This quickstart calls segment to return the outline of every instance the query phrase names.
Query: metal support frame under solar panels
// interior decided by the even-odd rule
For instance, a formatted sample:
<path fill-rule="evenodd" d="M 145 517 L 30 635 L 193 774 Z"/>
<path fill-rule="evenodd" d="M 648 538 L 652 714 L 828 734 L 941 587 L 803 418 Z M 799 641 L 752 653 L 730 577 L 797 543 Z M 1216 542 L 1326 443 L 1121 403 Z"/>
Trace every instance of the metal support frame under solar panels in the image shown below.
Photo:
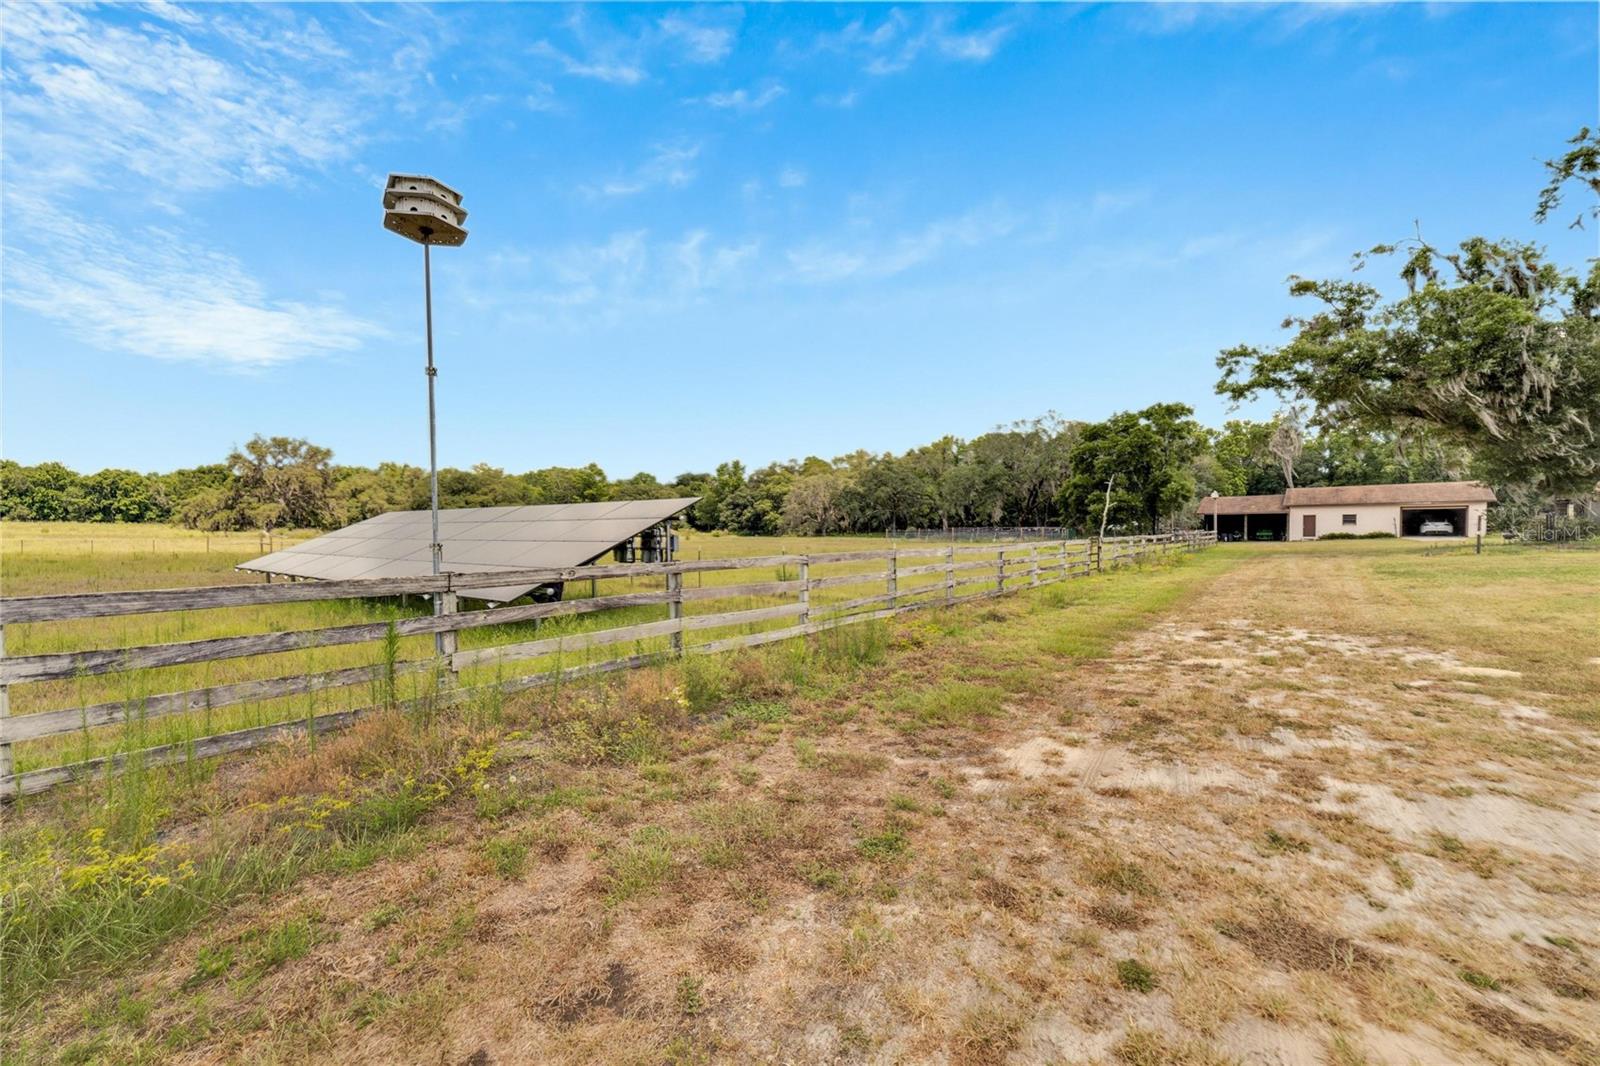
<path fill-rule="evenodd" d="M 543 568 L 564 569 L 589 564 L 625 544 L 642 561 L 669 561 L 675 541 L 670 528 L 671 519 L 698 501 L 699 497 L 658 500 L 444 509 L 439 514 L 445 573 L 476 573 Z M 432 573 L 429 511 L 392 511 L 239 565 L 239 570 L 317 580 L 428 576 Z M 465 595 L 490 602 L 508 602 L 527 594 L 538 586 L 526 585 L 476 589 Z"/>

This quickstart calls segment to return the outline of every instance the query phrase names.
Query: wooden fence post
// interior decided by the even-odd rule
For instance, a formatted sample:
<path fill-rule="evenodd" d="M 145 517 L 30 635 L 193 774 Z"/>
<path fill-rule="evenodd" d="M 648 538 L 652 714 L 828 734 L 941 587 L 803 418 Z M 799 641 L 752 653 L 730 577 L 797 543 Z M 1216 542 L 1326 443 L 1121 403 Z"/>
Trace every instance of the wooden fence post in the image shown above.
<path fill-rule="evenodd" d="M 946 550 L 944 578 L 945 586 L 945 603 L 948 607 L 953 602 L 955 583 L 955 549 L 953 545 Z"/>
<path fill-rule="evenodd" d="M 801 586 L 798 595 L 798 601 L 801 609 L 798 619 L 798 624 L 804 626 L 810 624 L 810 589 L 809 556 L 805 556 L 799 564 L 799 579 Z"/>
<path fill-rule="evenodd" d="M 1005 573 L 1006 549 L 1000 549 L 998 553 L 997 570 L 997 594 L 1003 594 L 1005 590 Z"/>
<path fill-rule="evenodd" d="M 457 630 L 440 631 L 437 650 L 446 671 L 441 675 L 441 681 L 448 686 L 453 687 L 459 682 L 454 660 L 459 643 Z M 454 615 L 458 610 L 458 595 L 452 591 L 447 591 L 439 595 L 439 615 Z"/>
<path fill-rule="evenodd" d="M 896 607 L 897 593 L 897 552 L 892 551 L 888 559 L 887 582 L 888 608 L 893 611 Z"/>
<path fill-rule="evenodd" d="M 670 635 L 670 646 L 674 655 L 681 658 L 684 653 L 683 623 L 682 573 L 670 572 L 666 576 L 666 584 L 669 595 L 668 606 L 669 619 L 675 620 L 679 623 Z"/>
<path fill-rule="evenodd" d="M 8 782 L 0 790 L 0 795 L 5 795 L 11 792 L 9 781 L 14 772 L 14 767 L 11 744 L 8 738 L 0 736 L 0 779 Z M 0 683 L 0 729 L 5 728 L 10 715 L 8 686 Z M 0 660 L 4 660 L 4 625 L 0 622 Z"/>
<path fill-rule="evenodd" d="M 1034 545 L 1031 549 L 1031 575 L 1030 586 L 1037 587 L 1040 583 L 1040 562 L 1038 545 Z"/>

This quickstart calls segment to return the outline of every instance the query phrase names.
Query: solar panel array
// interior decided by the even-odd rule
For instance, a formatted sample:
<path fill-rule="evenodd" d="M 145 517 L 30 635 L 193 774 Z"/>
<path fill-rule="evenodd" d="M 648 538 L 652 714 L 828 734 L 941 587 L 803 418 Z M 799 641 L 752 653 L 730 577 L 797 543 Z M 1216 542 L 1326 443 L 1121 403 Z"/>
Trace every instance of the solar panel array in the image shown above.
<path fill-rule="evenodd" d="M 448 509 L 440 511 L 440 541 L 443 546 L 443 571 L 455 573 L 475 573 L 536 568 L 565 568 L 588 564 L 623 542 L 690 507 L 699 497 L 658 500 Z M 322 580 L 424 576 L 432 574 L 430 511 L 389 512 L 242 564 L 238 569 Z M 471 590 L 470 597 L 504 603 L 527 593 L 534 586 L 507 586 Z"/>

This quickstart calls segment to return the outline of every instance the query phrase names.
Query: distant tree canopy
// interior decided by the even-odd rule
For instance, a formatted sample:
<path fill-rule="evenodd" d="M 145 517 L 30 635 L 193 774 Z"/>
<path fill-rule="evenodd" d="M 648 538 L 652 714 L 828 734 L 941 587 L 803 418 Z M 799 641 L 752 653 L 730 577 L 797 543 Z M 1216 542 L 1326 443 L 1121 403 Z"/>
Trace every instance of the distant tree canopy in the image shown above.
<path fill-rule="evenodd" d="M 546 468 L 518 474 L 485 464 L 439 472 L 441 506 L 462 507 L 701 496 L 686 518 L 693 528 L 753 534 L 871 532 L 915 526 L 1046 525 L 1062 521 L 1059 496 L 1070 475 L 1072 449 L 1086 425 L 1050 416 L 1002 427 L 968 441 L 949 436 L 898 455 L 857 451 L 829 460 L 813 456 L 748 470 L 738 459 L 721 464 L 712 473 L 685 472 L 667 483 L 645 472 L 612 481 L 598 465 Z M 28 467 L 0 461 L 0 517 L 22 520 L 169 521 L 207 530 L 332 528 L 390 511 L 428 507 L 427 472 L 415 466 L 388 462 L 369 467 L 336 464 L 331 450 L 293 437 L 256 437 L 229 455 L 226 462 L 158 474 L 110 470 L 85 477 L 55 462 Z"/>
<path fill-rule="evenodd" d="M 24 467 L 10 460 L 0 461 L 0 517 L 14 520 L 171 521 L 191 528 L 215 531 L 292 528 L 334 528 L 390 511 L 426 508 L 430 502 L 427 471 L 413 465 L 385 462 L 373 467 L 334 465 L 331 450 L 296 438 L 258 436 L 231 453 L 226 462 L 155 475 L 108 469 L 85 477 L 56 462 Z M 699 495 L 698 486 L 664 485 L 647 472 L 612 484 L 597 464 L 576 468 L 553 467 L 512 475 L 483 463 L 468 470 L 440 469 L 441 506 L 453 507 L 639 499 Z"/>
<path fill-rule="evenodd" d="M 1389 301 L 1375 286 L 1351 280 L 1291 279 L 1290 294 L 1320 304 L 1318 311 L 1284 322 L 1295 334 L 1282 346 L 1240 345 L 1220 353 L 1218 392 L 1239 401 L 1267 392 L 1315 404 L 1315 421 L 1325 426 L 1412 436 L 1430 434 L 1439 444 L 1470 449 L 1478 470 L 1494 481 L 1529 485 L 1546 492 L 1592 489 L 1600 475 L 1600 261 L 1591 261 L 1586 277 L 1557 267 L 1532 243 L 1471 237 L 1451 252 L 1419 239 L 1377 246 L 1355 258 L 1357 271 L 1376 257 L 1399 256 L 1406 295 Z M 1536 217 L 1542 219 L 1559 208 L 1565 188 L 1574 180 L 1600 195 L 1600 145 L 1586 128 L 1565 157 L 1550 162 L 1551 183 L 1540 196 Z"/>
<path fill-rule="evenodd" d="M 969 441 L 948 436 L 897 455 L 858 451 L 829 460 L 813 456 L 749 470 L 735 459 L 710 472 L 686 472 L 665 483 L 647 472 L 611 481 L 599 466 L 552 467 L 515 474 L 487 464 L 440 470 L 440 505 L 453 508 L 700 496 L 685 518 L 694 529 L 739 533 L 821 535 L 914 527 L 1067 525 L 1082 533 L 1098 531 L 1107 480 L 1115 473 L 1108 529 L 1119 534 L 1165 528 L 1191 521 L 1196 500 L 1214 491 L 1227 495 L 1283 493 L 1288 471 L 1301 486 L 1442 480 L 1477 475 L 1470 453 L 1432 433 L 1395 434 L 1356 427 L 1304 428 L 1297 451 L 1284 447 L 1281 421 L 1230 420 L 1219 430 L 1203 429 L 1182 404 L 1159 404 L 1094 423 L 1067 422 L 1053 416 L 1003 427 Z M 333 528 L 393 510 L 424 509 L 429 501 L 427 474 L 417 466 L 389 462 L 367 467 L 334 464 L 331 451 L 298 439 L 257 437 L 233 452 L 226 462 L 153 475 L 113 469 L 83 476 L 56 462 L 26 467 L 0 460 L 0 518 L 95 521 L 174 521 L 199 530 Z"/>
<path fill-rule="evenodd" d="M 1328 429 L 1305 434 L 1292 465 L 1295 486 L 1321 486 L 1452 480 L 1474 476 L 1469 455 L 1464 449 L 1444 447 L 1428 434 L 1415 434 L 1409 438 L 1357 429 Z M 1209 446 L 1195 458 L 1192 468 L 1199 498 L 1215 491 L 1222 495 L 1282 494 L 1289 486 L 1281 459 L 1270 450 L 1275 423 L 1229 420 L 1221 431 L 1209 431 Z"/>

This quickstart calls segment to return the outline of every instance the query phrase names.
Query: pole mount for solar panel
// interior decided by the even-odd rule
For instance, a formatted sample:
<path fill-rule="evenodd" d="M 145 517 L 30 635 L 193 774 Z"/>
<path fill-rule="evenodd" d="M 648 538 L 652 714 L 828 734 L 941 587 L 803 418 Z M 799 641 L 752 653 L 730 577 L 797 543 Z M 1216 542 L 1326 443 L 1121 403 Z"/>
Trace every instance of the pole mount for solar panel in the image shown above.
<path fill-rule="evenodd" d="M 436 370 L 434 365 L 431 302 L 431 247 L 435 245 L 460 246 L 468 235 L 463 224 L 468 213 L 461 207 L 462 195 L 456 190 L 428 176 L 390 173 L 383 196 L 384 227 L 420 244 L 424 250 L 425 333 L 426 339 L 430 469 L 430 505 L 432 521 L 432 573 L 441 573 L 443 549 L 439 534 L 439 510 L 437 464 L 435 391 Z M 446 645 L 445 633 L 435 634 L 436 653 L 443 656 Z M 445 597 L 435 594 L 434 614 L 442 613 Z"/>

